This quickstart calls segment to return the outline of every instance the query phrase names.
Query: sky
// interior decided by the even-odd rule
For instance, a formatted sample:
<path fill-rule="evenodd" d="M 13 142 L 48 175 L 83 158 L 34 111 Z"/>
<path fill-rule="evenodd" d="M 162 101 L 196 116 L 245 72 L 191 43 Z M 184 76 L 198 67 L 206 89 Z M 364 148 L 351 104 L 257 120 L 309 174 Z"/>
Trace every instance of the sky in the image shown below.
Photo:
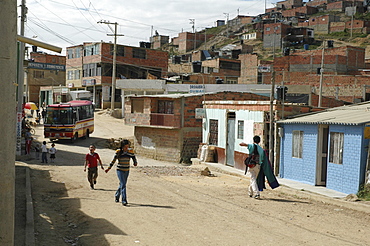
<path fill-rule="evenodd" d="M 238 15 L 255 16 L 264 12 L 264 9 L 273 7 L 272 1 L 262 0 L 139 0 L 25 0 L 27 9 L 27 20 L 25 24 L 25 36 L 56 46 L 63 48 L 62 55 L 65 55 L 66 47 L 82 44 L 84 42 L 113 42 L 115 37 L 106 34 L 114 34 L 114 24 L 97 23 L 101 21 L 112 23 L 117 23 L 117 34 L 122 36 L 118 36 L 117 43 L 132 46 L 138 46 L 141 41 L 149 42 L 150 38 L 156 31 L 161 35 L 169 36 L 170 38 L 177 37 L 179 33 L 185 31 L 192 32 L 191 18 L 195 21 L 195 29 L 199 31 L 207 27 L 214 27 L 217 20 L 231 20 Z M 21 0 L 18 0 L 18 14 L 20 11 Z M 53 52 L 40 49 L 52 55 Z M 18 28 L 20 24 L 18 19 Z"/>

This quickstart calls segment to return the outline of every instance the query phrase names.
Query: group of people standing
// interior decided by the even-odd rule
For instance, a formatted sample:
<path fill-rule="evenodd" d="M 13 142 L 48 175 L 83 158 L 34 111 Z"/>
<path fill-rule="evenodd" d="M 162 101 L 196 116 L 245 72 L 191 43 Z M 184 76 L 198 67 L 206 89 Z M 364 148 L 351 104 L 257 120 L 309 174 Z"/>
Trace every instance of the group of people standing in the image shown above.
<path fill-rule="evenodd" d="M 89 153 L 86 154 L 85 158 L 84 171 L 88 170 L 87 177 L 91 189 L 94 189 L 94 185 L 97 183 L 98 171 L 98 163 L 101 167 L 107 173 L 110 171 L 116 161 L 118 161 L 116 173 L 119 180 L 120 181 L 119 186 L 115 194 L 115 202 L 119 203 L 121 198 L 122 206 L 128 206 L 126 187 L 127 182 L 129 174 L 130 166 L 130 160 L 133 159 L 133 165 L 137 166 L 138 163 L 133 150 L 130 146 L 130 142 L 126 139 L 121 141 L 119 150 L 117 149 L 112 161 L 107 169 L 105 169 L 100 158 L 99 154 L 95 152 L 96 148 L 94 145 L 90 145 L 89 149 Z"/>
<path fill-rule="evenodd" d="M 41 154 L 41 163 L 48 163 L 47 153 L 48 154 L 49 152 L 50 156 L 50 162 L 52 163 L 55 161 L 57 149 L 55 148 L 55 144 L 53 143 L 52 142 L 50 150 L 47 146 L 46 140 L 45 142 L 44 140 L 42 144 L 41 147 L 39 143 L 36 144 L 35 149 L 36 155 L 36 159 L 39 160 L 40 156 L 40 152 Z"/>

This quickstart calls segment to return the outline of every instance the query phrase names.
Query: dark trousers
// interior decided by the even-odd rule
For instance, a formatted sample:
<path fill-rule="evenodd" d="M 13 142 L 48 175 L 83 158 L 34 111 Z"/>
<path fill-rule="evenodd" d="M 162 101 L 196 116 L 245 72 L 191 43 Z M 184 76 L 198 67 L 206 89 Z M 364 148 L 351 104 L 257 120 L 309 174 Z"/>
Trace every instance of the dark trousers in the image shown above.
<path fill-rule="evenodd" d="M 94 179 L 95 181 L 98 176 L 98 168 L 96 167 L 90 167 L 92 168 L 88 168 L 88 180 L 91 185 L 95 184 L 94 183 Z"/>

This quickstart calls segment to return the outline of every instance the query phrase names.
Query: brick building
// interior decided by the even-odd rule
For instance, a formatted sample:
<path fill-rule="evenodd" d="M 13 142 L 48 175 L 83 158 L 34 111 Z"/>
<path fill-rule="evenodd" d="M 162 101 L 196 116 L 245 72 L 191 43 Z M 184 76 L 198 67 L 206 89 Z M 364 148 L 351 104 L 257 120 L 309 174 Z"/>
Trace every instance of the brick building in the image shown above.
<path fill-rule="evenodd" d="M 349 102 L 357 102 L 363 100 L 369 100 L 370 95 L 367 86 L 369 79 L 367 75 L 363 74 L 362 70 L 366 67 L 365 60 L 365 49 L 359 47 L 346 46 L 335 48 L 326 48 L 324 52 L 324 72 L 322 77 L 323 91 L 324 96 L 333 98 Z M 319 70 L 321 66 L 322 56 L 322 50 L 307 50 L 309 51 L 296 52 L 288 56 L 275 58 L 274 66 L 275 74 L 275 80 L 278 85 L 283 81 L 287 85 L 310 85 L 317 95 L 319 91 L 320 77 Z M 271 73 L 266 73 L 263 78 L 263 83 L 269 84 L 271 80 Z"/>
<path fill-rule="evenodd" d="M 349 21 L 345 22 L 345 29 L 349 32 L 357 33 L 368 34 L 370 33 L 370 21 L 358 20 L 352 20 L 354 21 Z"/>
<path fill-rule="evenodd" d="M 285 0 L 287 1 L 282 1 L 276 2 L 276 4 L 277 8 L 284 9 L 290 9 L 300 7 L 303 5 L 303 1 L 301 0 Z"/>
<path fill-rule="evenodd" d="M 284 17 L 304 17 L 308 15 L 312 15 L 317 13 L 318 11 L 318 9 L 314 7 L 306 6 L 301 6 L 303 7 L 299 7 L 291 9 L 283 10 L 282 13 Z"/>
<path fill-rule="evenodd" d="M 296 46 L 302 46 L 305 44 L 312 44 L 314 41 L 314 30 L 310 28 L 304 27 L 293 27 L 289 25 L 281 23 L 272 23 L 266 24 L 264 26 L 263 47 L 268 48 L 284 49 L 285 47 Z"/>
<path fill-rule="evenodd" d="M 191 50 L 194 50 L 207 40 L 214 36 L 215 35 L 210 34 L 206 34 L 206 31 L 201 33 L 199 32 L 191 33 L 189 32 L 185 32 L 179 33 L 178 37 L 173 38 L 172 42 L 174 46 L 178 46 L 178 52 L 183 53 L 185 53 Z"/>
<path fill-rule="evenodd" d="M 263 61 L 259 60 L 259 59 L 257 54 L 240 54 L 239 57 L 241 67 L 240 72 L 240 76 L 238 79 L 238 84 L 261 84 L 263 83 L 263 79 L 264 73 L 260 70 L 258 69 L 259 67 L 267 64 L 269 69 L 272 62 Z"/>
<path fill-rule="evenodd" d="M 157 35 L 152 36 L 150 40 L 151 44 L 151 48 L 156 49 L 160 48 L 169 43 L 169 36 L 166 36 L 157 34 Z"/>
<path fill-rule="evenodd" d="M 337 2 L 337 0 L 312 0 L 314 1 L 309 1 L 305 3 L 307 5 L 305 6 L 317 7 L 321 6 L 325 6 L 330 3 L 335 2 Z"/>
<path fill-rule="evenodd" d="M 84 88 L 92 92 L 95 105 L 100 108 L 105 108 L 110 105 L 112 78 L 113 56 L 113 43 L 96 42 L 98 43 L 85 43 L 81 45 L 69 47 L 67 49 L 67 87 L 76 89 L 79 88 Z M 117 78 L 141 79 L 152 78 L 159 78 L 167 74 L 168 60 L 168 52 L 144 48 L 134 47 L 121 45 L 117 45 L 116 70 L 116 74 Z M 120 91 L 116 89 L 115 102 L 115 107 L 120 107 Z"/>
<path fill-rule="evenodd" d="M 202 102 L 205 100 L 244 100 L 248 98 L 251 100 L 266 100 L 267 97 L 251 93 L 235 92 L 215 92 L 217 93 L 195 94 L 181 94 L 130 96 L 126 97 L 125 108 L 125 123 L 135 127 L 134 131 L 135 151 L 140 155 L 159 160 L 177 162 L 188 162 L 192 158 L 197 156 L 197 152 L 199 145 L 202 141 L 202 119 L 196 119 L 195 114 L 196 109 L 203 107 Z"/>
<path fill-rule="evenodd" d="M 247 16 L 239 15 L 237 16 L 233 19 L 228 21 L 228 25 L 232 27 L 233 26 L 238 26 L 242 24 L 251 24 L 254 18 L 253 16 Z"/>
<path fill-rule="evenodd" d="M 282 44 L 282 38 L 288 35 L 288 31 L 291 27 L 292 26 L 286 24 L 280 23 L 271 23 L 269 24 L 265 24 L 264 26 L 263 47 L 267 48 L 271 48 L 273 47 L 277 48 L 281 48 Z"/>
<path fill-rule="evenodd" d="M 340 20 L 340 16 L 333 15 L 331 14 L 326 14 L 328 15 L 316 16 L 310 17 L 307 21 L 298 23 L 298 26 L 304 27 L 308 27 L 313 29 L 316 34 L 328 34 L 330 31 L 330 24 L 333 22 L 339 22 Z"/>
<path fill-rule="evenodd" d="M 170 64 L 169 69 L 169 73 L 176 74 L 180 76 L 181 83 L 208 84 L 212 84 L 221 83 L 230 84 L 238 84 L 238 78 L 240 75 L 240 61 L 235 59 L 221 58 L 216 58 L 190 63 Z"/>
<path fill-rule="evenodd" d="M 31 101 L 37 103 L 41 106 L 43 103 L 48 104 L 58 101 L 62 100 L 58 94 L 52 95 L 51 93 L 43 94 L 40 93 L 40 87 L 47 86 L 65 86 L 66 82 L 66 56 L 52 55 L 40 52 L 30 52 L 30 59 L 28 62 L 26 72 L 26 77 L 25 77 L 27 88 L 25 91 L 27 93 L 28 101 Z"/>
<path fill-rule="evenodd" d="M 331 2 L 327 4 L 326 10 L 329 11 L 333 11 L 344 12 L 347 7 L 351 7 L 355 6 L 358 7 L 362 7 L 364 3 L 363 1 L 337 1 L 335 2 Z"/>

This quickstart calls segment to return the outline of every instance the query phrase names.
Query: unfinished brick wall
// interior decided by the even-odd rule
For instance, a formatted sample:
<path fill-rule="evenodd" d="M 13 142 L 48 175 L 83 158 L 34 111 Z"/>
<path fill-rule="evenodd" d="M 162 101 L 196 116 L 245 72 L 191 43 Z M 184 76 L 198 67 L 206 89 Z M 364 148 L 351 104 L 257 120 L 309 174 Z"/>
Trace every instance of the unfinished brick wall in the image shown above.
<path fill-rule="evenodd" d="M 255 54 L 241 54 L 239 55 L 239 59 L 241 62 L 241 67 L 240 76 L 238 80 L 238 84 L 257 84 L 258 78 L 258 67 L 259 63 L 258 56 Z"/>
<path fill-rule="evenodd" d="M 181 157 L 180 158 L 181 151 L 180 130 L 178 129 L 153 128 L 147 127 L 143 127 L 135 126 L 134 136 L 135 146 L 135 151 L 139 157 L 141 155 L 150 158 L 158 160 L 179 162 Z"/>
<path fill-rule="evenodd" d="M 346 28 L 346 23 L 344 22 L 334 22 L 330 23 L 330 33 L 339 32 L 344 32 Z"/>
<path fill-rule="evenodd" d="M 66 65 L 66 56 L 52 55 L 44 53 L 31 52 L 30 55 L 31 59 L 34 59 L 34 62 L 43 63 L 58 64 L 62 65 Z"/>
<path fill-rule="evenodd" d="M 172 129 L 160 128 L 142 127 L 136 126 L 134 131 L 135 145 L 135 151 L 140 159 L 140 155 L 157 160 L 173 162 L 179 163 L 188 161 L 192 158 L 197 157 L 197 151 L 202 138 L 202 133 L 201 128 L 194 128 Z"/>

